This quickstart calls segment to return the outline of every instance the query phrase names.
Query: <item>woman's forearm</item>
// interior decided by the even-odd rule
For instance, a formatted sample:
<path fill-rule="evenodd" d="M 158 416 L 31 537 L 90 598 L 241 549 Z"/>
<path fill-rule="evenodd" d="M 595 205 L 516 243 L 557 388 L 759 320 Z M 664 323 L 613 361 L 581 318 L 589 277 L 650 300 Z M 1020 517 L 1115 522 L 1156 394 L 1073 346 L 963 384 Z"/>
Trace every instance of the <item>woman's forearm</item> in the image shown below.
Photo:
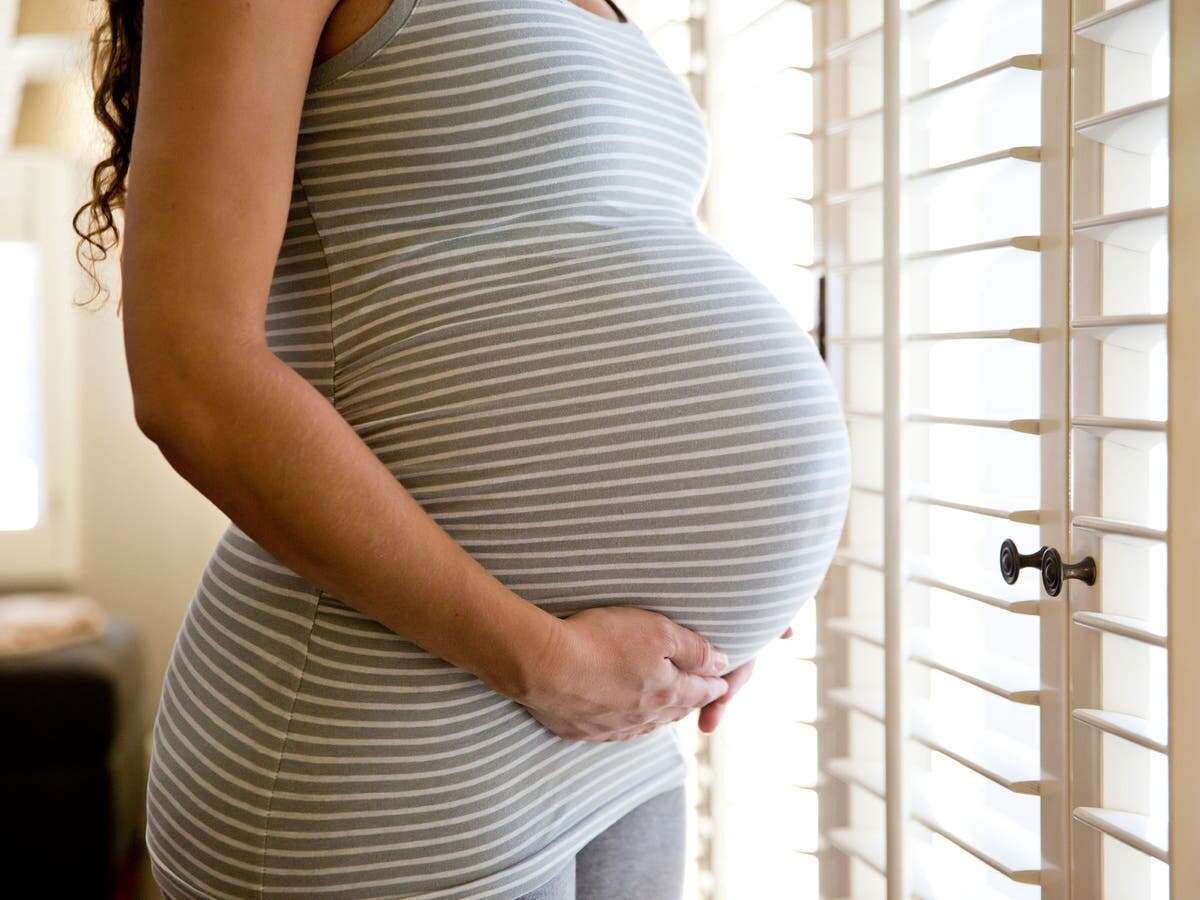
<path fill-rule="evenodd" d="M 520 698 L 547 643 L 554 639 L 559 620 L 505 588 L 449 536 L 422 508 L 320 393 L 258 342 L 240 345 L 227 340 L 208 344 L 216 349 L 169 354 L 161 346 L 128 353 L 138 422 L 174 468 L 276 558 L 329 593 L 431 653 L 473 673 L 500 692 Z M 189 347 L 206 346 L 193 335 Z"/>

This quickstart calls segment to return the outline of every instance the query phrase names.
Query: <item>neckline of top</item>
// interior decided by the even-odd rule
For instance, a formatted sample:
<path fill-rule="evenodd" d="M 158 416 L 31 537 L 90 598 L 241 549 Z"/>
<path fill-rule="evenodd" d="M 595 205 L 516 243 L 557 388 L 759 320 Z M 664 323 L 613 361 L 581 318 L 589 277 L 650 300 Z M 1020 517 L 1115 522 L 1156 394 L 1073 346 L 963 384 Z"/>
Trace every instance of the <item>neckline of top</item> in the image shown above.
<path fill-rule="evenodd" d="M 311 70 L 306 90 L 310 92 L 326 86 L 364 62 L 396 35 L 407 20 L 420 4 L 422 0 L 392 0 L 389 5 L 377 21 L 368 30 L 348 46 L 325 60 L 315 63 Z M 642 30 L 611 0 L 605 0 L 623 19 L 613 20 L 585 9 L 570 0 L 559 0 L 560 4 L 568 6 L 578 17 L 590 20 L 600 27 L 627 32 L 631 35 L 643 34 Z"/>

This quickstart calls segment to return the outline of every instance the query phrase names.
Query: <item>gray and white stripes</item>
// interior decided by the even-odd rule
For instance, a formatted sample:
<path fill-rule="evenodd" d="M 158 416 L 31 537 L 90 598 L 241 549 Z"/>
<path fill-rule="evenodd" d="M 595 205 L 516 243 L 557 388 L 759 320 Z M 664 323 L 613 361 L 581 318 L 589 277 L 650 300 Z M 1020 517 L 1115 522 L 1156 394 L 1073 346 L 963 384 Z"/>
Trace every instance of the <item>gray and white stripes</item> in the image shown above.
<path fill-rule="evenodd" d="M 272 287 L 267 323 L 272 350 L 319 389 L 434 518 L 508 587 L 559 616 L 597 605 L 624 604 L 657 610 L 708 636 L 739 665 L 780 634 L 823 577 L 841 529 L 849 480 L 845 428 L 826 371 L 810 340 L 763 285 L 699 229 L 694 212 L 708 169 L 708 144 L 695 102 L 638 29 L 554 0 L 397 0 L 364 39 L 313 72 L 300 130 L 292 208 Z M 157 877 L 176 898 L 294 896 L 513 899 L 547 881 L 575 850 L 629 809 L 684 780 L 684 762 L 672 728 L 619 743 L 572 742 L 552 736 L 515 703 L 318 590 L 231 526 L 211 556 L 175 646 L 156 723 L 147 833 Z"/>

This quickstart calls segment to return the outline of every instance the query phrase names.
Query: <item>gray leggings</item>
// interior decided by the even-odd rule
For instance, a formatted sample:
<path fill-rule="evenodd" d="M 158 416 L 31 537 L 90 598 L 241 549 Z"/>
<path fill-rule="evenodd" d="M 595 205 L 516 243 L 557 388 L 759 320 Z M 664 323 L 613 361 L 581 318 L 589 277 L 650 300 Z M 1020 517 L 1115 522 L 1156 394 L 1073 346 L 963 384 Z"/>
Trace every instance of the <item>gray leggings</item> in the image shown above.
<path fill-rule="evenodd" d="M 517 900 L 681 900 L 685 865 L 686 835 L 686 787 L 682 785 L 640 804 L 587 843 L 552 880 Z"/>
<path fill-rule="evenodd" d="M 681 785 L 634 808 L 581 848 L 563 870 L 548 883 L 523 896 L 520 900 L 681 900 L 685 864 L 686 834 L 686 788 Z"/>

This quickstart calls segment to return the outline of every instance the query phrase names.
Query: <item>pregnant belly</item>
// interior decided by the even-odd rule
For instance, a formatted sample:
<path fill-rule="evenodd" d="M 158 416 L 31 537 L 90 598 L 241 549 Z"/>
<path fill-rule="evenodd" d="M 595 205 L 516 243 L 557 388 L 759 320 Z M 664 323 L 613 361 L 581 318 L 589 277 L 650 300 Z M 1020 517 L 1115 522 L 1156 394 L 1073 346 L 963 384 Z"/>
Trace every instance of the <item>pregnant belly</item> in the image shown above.
<path fill-rule="evenodd" d="M 738 666 L 780 633 L 826 572 L 842 524 L 848 481 L 845 431 L 832 387 L 812 344 L 763 286 L 696 236 L 711 273 L 650 277 L 638 259 L 622 259 L 617 276 L 599 273 L 526 286 L 489 282 L 478 292 L 447 282 L 380 306 L 377 316 L 343 315 L 338 327 L 337 407 L 425 509 L 510 589 L 560 616 L 593 606 L 622 604 L 658 611 L 710 638 Z M 173 653 L 157 723 L 148 808 L 150 848 L 180 896 L 515 896 L 494 890 L 549 867 L 639 802 L 684 778 L 684 760 L 670 728 L 622 742 L 576 742 L 554 736 L 517 704 L 293 575 L 241 533 L 231 528 L 209 564 Z M 187 888 L 217 880 L 223 892 Z"/>
<path fill-rule="evenodd" d="M 510 589 L 559 616 L 595 606 L 624 604 L 658 611 L 705 635 L 737 665 L 779 635 L 820 583 L 829 565 L 844 519 L 848 474 L 845 428 L 825 367 L 809 338 L 764 287 L 721 252 L 713 271 L 647 290 L 645 279 L 625 285 L 578 277 L 530 292 L 496 289 L 467 306 L 417 305 L 385 342 L 357 344 L 339 381 L 339 409 L 417 500 L 468 552 Z"/>

